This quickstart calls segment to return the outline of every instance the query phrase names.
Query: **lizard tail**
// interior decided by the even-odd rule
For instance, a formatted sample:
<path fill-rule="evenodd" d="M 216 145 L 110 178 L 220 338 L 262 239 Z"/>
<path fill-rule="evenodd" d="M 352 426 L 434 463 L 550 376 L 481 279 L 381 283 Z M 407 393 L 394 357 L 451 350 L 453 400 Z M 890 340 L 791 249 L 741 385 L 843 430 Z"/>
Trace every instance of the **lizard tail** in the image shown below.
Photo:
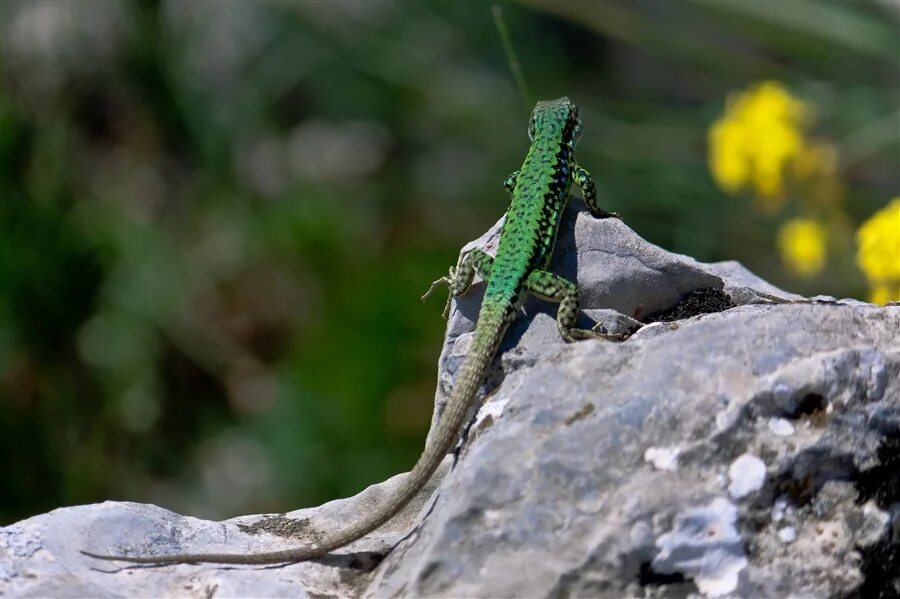
<path fill-rule="evenodd" d="M 493 309 L 492 302 L 484 301 L 471 347 L 462 364 L 451 396 L 437 426 L 431 443 L 427 445 L 414 467 L 393 494 L 379 505 L 374 511 L 354 524 L 336 533 L 313 546 L 298 547 L 277 551 L 252 554 L 181 554 L 150 556 L 116 556 L 81 552 L 93 558 L 143 564 L 166 564 L 192 562 L 246 564 L 265 564 L 294 562 L 319 557 L 360 538 L 384 524 L 405 506 L 428 481 L 443 459 L 456 442 L 470 405 L 474 400 L 506 327 L 503 311 Z"/>

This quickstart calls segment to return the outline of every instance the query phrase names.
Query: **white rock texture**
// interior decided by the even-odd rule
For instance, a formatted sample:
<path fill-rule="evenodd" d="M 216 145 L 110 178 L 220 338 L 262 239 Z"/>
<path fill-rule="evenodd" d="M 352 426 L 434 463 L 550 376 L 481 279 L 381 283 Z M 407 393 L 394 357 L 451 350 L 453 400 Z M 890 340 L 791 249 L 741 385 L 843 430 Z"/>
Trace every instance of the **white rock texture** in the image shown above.
<path fill-rule="evenodd" d="M 761 489 L 764 483 L 766 474 L 766 467 L 764 462 L 758 457 L 749 453 L 745 453 L 738 457 L 729 467 L 729 480 L 730 478 L 729 492 L 733 498 L 739 499 L 744 497 Z"/>
<path fill-rule="evenodd" d="M 624 343 L 589 341 L 568 345 L 559 340 L 551 306 L 531 298 L 509 332 L 484 389 L 486 395 L 457 451 L 412 505 L 377 532 L 321 560 L 275 567 L 200 565 L 132 567 L 88 559 L 77 551 L 151 553 L 273 550 L 308 542 L 367 511 L 399 483 L 399 475 L 346 500 L 288 514 L 247 516 L 218 523 L 182 516 L 155 506 L 117 502 L 62 508 L 0 529 L 0 592 L 7 597 L 656 597 L 896 597 L 900 591 L 900 307 L 878 307 L 851 300 L 818 299 L 812 303 L 773 303 L 770 296 L 800 300 L 759 279 L 736 263 L 703 264 L 648 244 L 619 220 L 594 220 L 575 204 L 566 215 L 553 270 L 578 282 L 584 293 L 585 322 L 599 317 L 610 331 L 632 334 Z M 455 303 L 439 368 L 435 417 L 442 411 L 478 311 L 483 284 Z M 737 497 L 729 493 L 729 468 L 745 453 L 763 462 L 765 475 Z M 476 243 L 492 252 L 498 234 L 496 226 Z M 650 448 L 678 449 L 669 462 Z"/>

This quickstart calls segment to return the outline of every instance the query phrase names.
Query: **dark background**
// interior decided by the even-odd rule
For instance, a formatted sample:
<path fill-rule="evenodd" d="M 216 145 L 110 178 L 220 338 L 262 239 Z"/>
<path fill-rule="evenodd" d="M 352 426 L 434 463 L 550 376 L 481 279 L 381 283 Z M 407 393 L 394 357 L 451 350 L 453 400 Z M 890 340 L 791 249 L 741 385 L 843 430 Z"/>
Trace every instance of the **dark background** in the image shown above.
<path fill-rule="evenodd" d="M 453 262 L 461 245 L 478 236 L 502 214 L 509 200 L 501 184 L 527 152 L 527 103 L 517 90 L 488 4 L 480 2 L 2 2 L 0 15 L 0 525 L 62 505 L 113 499 L 147 501 L 206 518 L 288 510 L 347 495 L 409 468 L 421 450 L 432 407 L 436 363 L 443 330 L 443 297 L 422 305 L 418 296 Z M 603 204 L 651 242 L 705 261 L 734 259 L 790 291 L 866 298 L 868 285 L 855 260 L 854 229 L 899 193 L 898 4 L 890 2 L 616 2 L 500 3 L 533 100 L 568 95 L 580 105 L 585 123 L 578 159 L 593 174 Z M 805 133 L 836 148 L 841 197 L 829 205 L 828 264 L 817 274 L 802 279 L 783 266 L 775 239 L 787 219 L 810 212 L 810 198 L 788 189 L 777 210 L 762 210 L 752 191 L 728 194 L 709 175 L 707 135 L 731 97 L 763 81 L 775 81 L 813 109 Z"/>

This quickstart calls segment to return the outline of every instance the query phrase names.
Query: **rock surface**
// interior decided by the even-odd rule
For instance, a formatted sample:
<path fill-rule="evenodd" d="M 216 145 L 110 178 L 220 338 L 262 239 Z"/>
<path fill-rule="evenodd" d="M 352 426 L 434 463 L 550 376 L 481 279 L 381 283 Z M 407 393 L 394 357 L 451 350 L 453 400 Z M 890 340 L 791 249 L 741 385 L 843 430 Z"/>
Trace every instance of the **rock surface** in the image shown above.
<path fill-rule="evenodd" d="M 584 292 L 585 325 L 598 318 L 608 330 L 632 335 L 623 343 L 588 341 L 568 345 L 559 340 L 551 306 L 531 299 L 509 332 L 463 442 L 412 505 L 377 532 L 322 560 L 279 567 L 198 565 L 131 567 L 91 560 L 77 550 L 143 553 L 274 550 L 308 541 L 367 510 L 398 484 L 402 474 L 348 499 L 283 515 L 248 516 L 221 522 L 201 521 L 148 505 L 115 502 L 63 508 L 0 529 L 0 592 L 9 597 L 230 597 L 247 596 L 612 597 L 897 597 L 900 585 L 900 307 L 880 308 L 852 300 L 781 303 L 776 298 L 799 299 L 768 284 L 734 262 L 703 264 L 648 244 L 617 219 L 594 220 L 575 203 L 567 213 L 552 270 L 577 281 Z M 483 284 L 456 302 L 440 363 L 435 415 L 439 416 L 471 337 Z M 473 243 L 493 252 L 498 228 Z"/>

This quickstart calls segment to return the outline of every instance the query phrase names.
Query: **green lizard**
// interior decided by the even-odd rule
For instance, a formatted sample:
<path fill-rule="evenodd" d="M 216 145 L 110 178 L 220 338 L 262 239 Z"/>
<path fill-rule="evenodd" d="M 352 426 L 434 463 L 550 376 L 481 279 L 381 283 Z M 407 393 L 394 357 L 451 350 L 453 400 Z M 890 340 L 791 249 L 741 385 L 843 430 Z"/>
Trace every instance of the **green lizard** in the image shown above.
<path fill-rule="evenodd" d="M 508 326 L 516 317 L 527 293 L 559 304 L 557 322 L 560 335 L 567 341 L 590 338 L 619 339 L 595 331 L 575 328 L 581 293 L 575 284 L 546 270 L 551 259 L 560 222 L 573 181 L 581 187 L 587 208 L 597 217 L 614 217 L 618 215 L 600 210 L 596 204 L 596 192 L 590 174 L 575 163 L 575 145 L 582 127 L 577 108 L 567 97 L 538 103 L 532 113 L 528 129 L 531 147 L 521 168 L 506 179 L 504 185 L 512 196 L 494 259 L 478 248 L 468 253 L 425 293 L 423 300 L 440 284 L 447 283 L 450 293 L 443 317 L 448 317 L 451 296 L 467 293 L 476 273 L 488 282 L 471 346 L 462 364 L 451 396 L 433 436 L 411 471 L 392 495 L 371 513 L 314 545 L 254 554 L 179 554 L 155 556 L 126 556 L 83 553 L 95 558 L 145 564 L 200 562 L 239 564 L 288 563 L 319 557 L 360 538 L 389 520 L 421 489 L 456 442 L 470 405 L 474 402 L 488 367 Z"/>

